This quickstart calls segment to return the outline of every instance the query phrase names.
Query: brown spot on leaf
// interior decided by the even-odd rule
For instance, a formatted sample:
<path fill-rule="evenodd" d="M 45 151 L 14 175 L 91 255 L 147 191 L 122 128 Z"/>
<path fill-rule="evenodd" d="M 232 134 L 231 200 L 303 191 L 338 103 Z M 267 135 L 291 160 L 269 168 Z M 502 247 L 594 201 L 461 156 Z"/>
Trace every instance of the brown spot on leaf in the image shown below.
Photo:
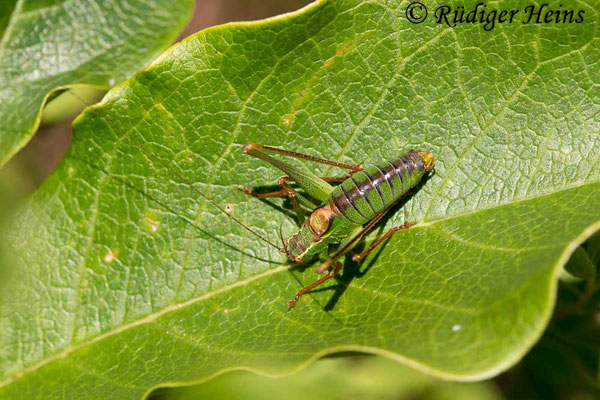
<path fill-rule="evenodd" d="M 118 255 L 118 251 L 116 250 L 111 250 L 111 251 L 107 253 L 104 257 L 104 262 L 109 263 L 113 261 Z"/>

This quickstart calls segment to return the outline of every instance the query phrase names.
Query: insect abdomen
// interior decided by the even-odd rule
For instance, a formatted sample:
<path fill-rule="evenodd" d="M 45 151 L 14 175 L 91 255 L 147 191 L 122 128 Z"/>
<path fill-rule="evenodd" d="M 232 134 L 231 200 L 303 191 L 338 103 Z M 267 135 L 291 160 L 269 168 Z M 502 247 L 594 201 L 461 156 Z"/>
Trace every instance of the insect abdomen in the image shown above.
<path fill-rule="evenodd" d="M 363 225 L 392 205 L 403 195 L 416 185 L 425 173 L 426 169 L 424 161 L 417 151 L 411 151 L 396 160 L 382 163 L 378 165 L 366 167 L 363 171 L 356 172 L 333 190 L 331 194 L 331 200 L 345 218 L 353 223 Z"/>

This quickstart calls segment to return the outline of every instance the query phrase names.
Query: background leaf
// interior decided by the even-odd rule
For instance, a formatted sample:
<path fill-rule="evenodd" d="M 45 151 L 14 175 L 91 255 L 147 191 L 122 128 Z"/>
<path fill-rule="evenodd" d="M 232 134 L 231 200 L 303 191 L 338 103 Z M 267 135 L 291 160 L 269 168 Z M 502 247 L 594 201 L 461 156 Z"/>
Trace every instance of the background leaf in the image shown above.
<path fill-rule="evenodd" d="M 110 0 L 106 1 L 89 0 L 79 1 L 33 1 L 5 0 L 0 3 L 2 14 L 0 18 L 0 167 L 26 144 L 37 128 L 40 120 L 42 107 L 55 91 L 78 85 L 87 85 L 106 89 L 120 82 L 145 65 L 172 41 L 184 26 L 192 11 L 193 1 L 187 0 L 174 2 L 166 6 L 164 2 L 143 0 L 129 1 Z"/>
<path fill-rule="evenodd" d="M 593 278 L 595 277 L 597 267 L 591 260 L 587 252 L 582 247 L 578 247 L 573 253 L 570 258 L 564 269 L 565 279 L 568 280 L 577 280 Z"/>
<path fill-rule="evenodd" d="M 585 282 L 569 283 L 561 282 L 555 310 L 552 320 L 541 339 L 518 365 L 502 376 L 506 398 L 513 399 L 547 400 L 594 399 L 600 397 L 600 383 L 597 378 L 599 372 L 600 342 L 600 326 L 597 321 L 600 310 L 600 295 L 598 279 L 589 279 Z M 595 240 L 592 236 L 578 251 L 593 246 Z"/>
<path fill-rule="evenodd" d="M 464 383 L 455 383 L 442 381 L 390 360 L 379 357 L 370 357 L 362 359 L 327 359 L 321 360 L 292 376 L 276 379 L 265 377 L 244 371 L 228 372 L 200 385 L 176 390 L 170 389 L 160 390 L 150 396 L 151 400 L 241 399 L 248 400 L 278 399 L 301 400 L 308 398 L 316 400 L 352 399 L 370 400 L 383 399 L 464 400 L 498 400 L 502 398 L 492 382 Z"/>
<path fill-rule="evenodd" d="M 18 269 L 4 290 L 0 323 L 1 396 L 12 398 L 41 398 L 36 388 L 44 384 L 44 398 L 138 398 L 156 386 L 205 379 L 224 369 L 244 367 L 273 374 L 289 372 L 325 354 L 346 350 L 378 353 L 448 379 L 472 380 L 494 375 L 514 364 L 537 341 L 548 321 L 556 294 L 556 277 L 575 248 L 600 227 L 599 177 L 598 62 L 597 12 L 591 3 L 578 3 L 585 11 L 585 23 L 553 26 L 513 24 L 488 32 L 478 25 L 444 26 L 429 20 L 418 26 L 405 21 L 403 3 L 339 1 L 318 3 L 297 14 L 258 23 L 228 25 L 204 31 L 169 50 L 158 61 L 110 92 L 101 104 L 87 110 L 74 126 L 74 141 L 61 167 L 33 196 L 17 217 L 11 239 L 19 258 Z M 419 220 L 419 225 L 396 236 L 358 267 L 347 261 L 340 283 L 303 299 L 291 313 L 285 303 L 299 287 L 316 279 L 312 270 L 290 273 L 280 254 L 255 239 L 201 199 L 173 170 L 273 241 L 283 220 L 287 235 L 294 229 L 282 202 L 265 203 L 246 197 L 235 188 L 239 184 L 258 186 L 273 183 L 280 174 L 276 169 L 241 154 L 242 143 L 264 143 L 339 160 L 373 162 L 395 157 L 407 148 L 427 148 L 436 155 L 436 174 L 385 222 L 386 228 L 406 220 Z M 522 2 L 502 2 L 502 7 L 523 8 Z M 334 173 L 315 165 L 318 174 Z"/>

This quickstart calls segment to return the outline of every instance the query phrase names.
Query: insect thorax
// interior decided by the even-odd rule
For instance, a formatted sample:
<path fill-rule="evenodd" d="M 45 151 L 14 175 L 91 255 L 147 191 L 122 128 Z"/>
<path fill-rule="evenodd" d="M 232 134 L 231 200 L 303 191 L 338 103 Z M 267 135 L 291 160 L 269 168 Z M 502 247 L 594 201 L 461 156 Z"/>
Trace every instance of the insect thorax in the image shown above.
<path fill-rule="evenodd" d="M 351 232 L 358 225 L 349 223 L 336 212 L 335 207 L 330 202 L 317 207 L 305 221 L 299 231 L 294 234 L 284 241 L 287 253 L 289 258 L 297 262 L 310 258 L 316 255 L 326 254 L 330 244 L 337 243 Z"/>

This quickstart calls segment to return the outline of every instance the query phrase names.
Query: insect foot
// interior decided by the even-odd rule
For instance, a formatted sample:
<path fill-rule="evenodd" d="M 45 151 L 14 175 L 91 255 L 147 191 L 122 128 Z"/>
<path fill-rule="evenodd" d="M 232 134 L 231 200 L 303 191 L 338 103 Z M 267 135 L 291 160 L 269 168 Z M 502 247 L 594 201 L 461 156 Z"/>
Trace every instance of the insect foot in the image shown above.
<path fill-rule="evenodd" d="M 263 146 L 259 145 L 258 145 L 254 143 L 249 143 L 245 145 L 244 145 L 242 149 L 243 153 L 248 154 L 252 152 L 254 150 Z"/>
<path fill-rule="evenodd" d="M 236 187 L 244 193 L 248 195 L 254 195 L 254 191 L 250 188 L 245 186 L 239 185 Z"/>

